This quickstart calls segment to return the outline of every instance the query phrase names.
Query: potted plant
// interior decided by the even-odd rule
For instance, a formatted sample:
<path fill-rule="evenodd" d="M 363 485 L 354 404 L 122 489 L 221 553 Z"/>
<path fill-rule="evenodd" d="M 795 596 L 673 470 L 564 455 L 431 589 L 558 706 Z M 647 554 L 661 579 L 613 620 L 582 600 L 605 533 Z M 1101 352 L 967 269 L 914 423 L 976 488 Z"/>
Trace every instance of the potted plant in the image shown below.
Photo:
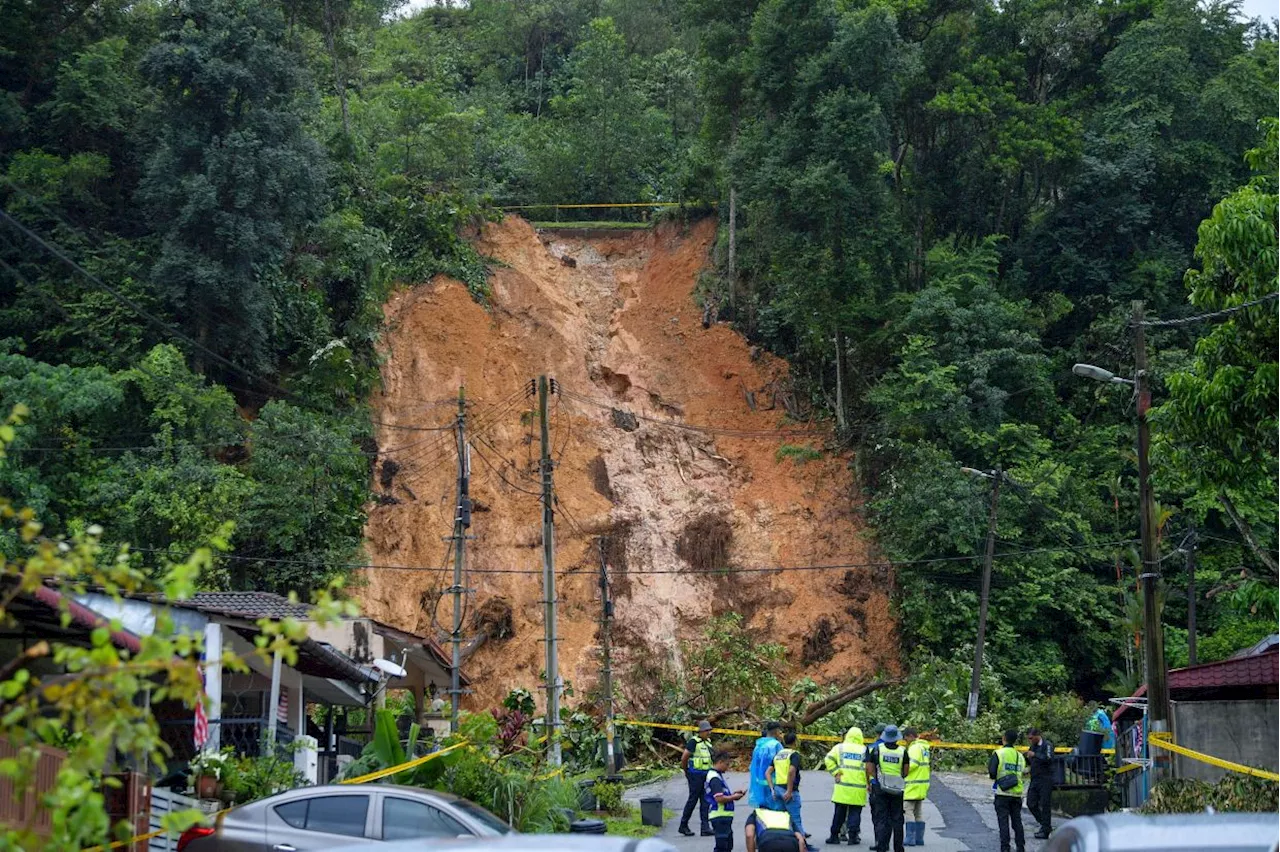
<path fill-rule="evenodd" d="M 235 757 L 228 748 L 218 752 L 203 751 L 199 753 L 190 761 L 189 766 L 197 799 L 215 799 L 219 797 L 222 781 Z"/>

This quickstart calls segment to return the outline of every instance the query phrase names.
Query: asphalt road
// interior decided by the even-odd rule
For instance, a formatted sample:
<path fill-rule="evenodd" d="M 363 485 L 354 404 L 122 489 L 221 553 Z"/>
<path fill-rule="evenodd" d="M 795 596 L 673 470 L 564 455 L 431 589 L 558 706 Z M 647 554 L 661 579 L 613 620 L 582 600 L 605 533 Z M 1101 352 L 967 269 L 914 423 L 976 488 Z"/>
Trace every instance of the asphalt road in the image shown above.
<path fill-rule="evenodd" d="M 990 782 L 977 776 L 960 773 L 934 773 L 925 807 L 926 834 L 924 847 L 935 852 L 998 852 L 999 847 Z M 708 837 L 684 837 L 677 832 L 679 817 L 687 795 L 687 786 L 681 775 L 666 781 L 629 790 L 626 799 L 636 805 L 640 798 L 658 795 L 675 815 L 666 822 L 658 836 L 681 850 L 711 852 L 714 838 Z M 820 771 L 805 771 L 801 780 L 802 817 L 806 831 L 812 835 L 810 843 L 822 847 L 835 813 L 830 799 L 834 783 L 830 774 Z M 1039 852 L 1044 842 L 1031 838 L 1037 827 L 1024 807 L 1023 818 L 1028 852 Z M 875 842 L 869 807 L 864 807 L 862 817 L 862 848 L 868 848 Z M 735 818 L 735 849 L 745 849 L 741 834 L 742 821 L 750 810 L 743 799 L 738 806 Z M 729 782 L 732 789 L 746 789 L 747 773 L 729 772 Z M 690 826 L 696 833 L 698 816 L 696 810 Z"/>

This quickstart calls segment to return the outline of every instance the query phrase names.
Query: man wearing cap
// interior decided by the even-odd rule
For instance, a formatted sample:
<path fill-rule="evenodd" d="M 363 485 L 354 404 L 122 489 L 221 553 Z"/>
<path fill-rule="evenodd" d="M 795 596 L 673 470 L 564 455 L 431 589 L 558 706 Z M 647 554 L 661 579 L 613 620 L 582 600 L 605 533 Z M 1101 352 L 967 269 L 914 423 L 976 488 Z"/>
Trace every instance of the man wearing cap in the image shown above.
<path fill-rule="evenodd" d="M 783 747 L 780 740 L 782 727 L 779 722 L 771 721 L 766 723 L 761 737 L 757 739 L 753 752 L 750 768 L 749 796 L 748 803 L 756 807 L 774 807 L 774 796 L 766 778 L 767 772 L 777 754 Z"/>
<path fill-rule="evenodd" d="M 905 748 L 899 745 L 900 733 L 896 725 L 887 725 L 878 743 L 867 753 L 866 766 L 870 793 L 879 802 L 873 813 L 876 844 L 872 847 L 875 852 L 888 852 L 891 841 L 893 846 L 893 852 L 904 852 L 904 813 L 903 796 L 910 767 Z"/>
<path fill-rule="evenodd" d="M 1039 825 L 1039 831 L 1033 836 L 1037 839 L 1047 839 L 1051 833 L 1051 801 L 1053 786 L 1053 765 L 1054 747 L 1052 743 L 1043 737 L 1038 729 L 1033 727 L 1027 730 L 1029 747 L 1025 753 L 1029 770 L 1030 778 L 1026 795 L 1027 808 Z"/>
<path fill-rule="evenodd" d="M 684 771 L 688 786 L 688 798 L 685 804 L 678 830 L 683 836 L 693 836 L 693 832 L 689 827 L 689 821 L 696 806 L 699 811 L 702 836 L 712 836 L 714 832 L 709 821 L 709 803 L 704 795 L 707 774 L 712 766 L 712 751 L 710 739 L 712 727 L 708 720 L 701 720 L 698 724 L 697 734 L 686 742 L 681 757 L 681 766 Z"/>

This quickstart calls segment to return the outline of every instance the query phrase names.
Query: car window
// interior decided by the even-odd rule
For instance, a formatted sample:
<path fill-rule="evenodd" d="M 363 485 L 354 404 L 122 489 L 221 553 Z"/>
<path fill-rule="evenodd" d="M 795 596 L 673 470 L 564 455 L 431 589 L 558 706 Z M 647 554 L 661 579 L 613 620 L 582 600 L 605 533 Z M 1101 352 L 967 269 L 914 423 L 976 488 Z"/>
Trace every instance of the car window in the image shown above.
<path fill-rule="evenodd" d="M 305 827 L 307 811 L 307 800 L 303 799 L 282 804 L 275 807 L 276 814 L 285 822 L 292 827 L 301 829 Z"/>
<path fill-rule="evenodd" d="M 385 797 L 383 807 L 383 819 L 382 836 L 384 840 L 396 840 L 432 837 L 446 837 L 469 836 L 473 833 L 456 820 L 438 809 L 417 801 L 393 797 Z"/>
<path fill-rule="evenodd" d="M 291 827 L 312 831 L 356 837 L 364 837 L 369 801 L 369 797 L 360 795 L 318 797 L 285 803 L 275 807 L 276 814 Z"/>
<path fill-rule="evenodd" d="M 508 834 L 513 831 L 510 825 L 484 808 L 474 803 L 464 799 L 457 799 L 452 802 L 453 806 L 460 810 L 496 834 L 501 835 Z"/>

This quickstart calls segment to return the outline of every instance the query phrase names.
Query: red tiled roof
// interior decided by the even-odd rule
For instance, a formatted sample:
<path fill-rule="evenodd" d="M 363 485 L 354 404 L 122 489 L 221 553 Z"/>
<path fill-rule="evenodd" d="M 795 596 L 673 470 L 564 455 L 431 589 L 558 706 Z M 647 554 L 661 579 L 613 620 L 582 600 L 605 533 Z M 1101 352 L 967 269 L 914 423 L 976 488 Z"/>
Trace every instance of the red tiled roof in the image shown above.
<path fill-rule="evenodd" d="M 1280 648 L 1273 647 L 1268 651 L 1252 656 L 1234 658 L 1171 670 L 1168 676 L 1168 687 L 1172 698 L 1177 698 L 1174 692 L 1237 687 L 1274 687 L 1280 683 Z M 1113 720 L 1118 720 L 1128 708 L 1121 706 L 1113 715 Z M 1142 684 L 1134 695 L 1138 697 L 1146 695 L 1146 685 Z"/>

